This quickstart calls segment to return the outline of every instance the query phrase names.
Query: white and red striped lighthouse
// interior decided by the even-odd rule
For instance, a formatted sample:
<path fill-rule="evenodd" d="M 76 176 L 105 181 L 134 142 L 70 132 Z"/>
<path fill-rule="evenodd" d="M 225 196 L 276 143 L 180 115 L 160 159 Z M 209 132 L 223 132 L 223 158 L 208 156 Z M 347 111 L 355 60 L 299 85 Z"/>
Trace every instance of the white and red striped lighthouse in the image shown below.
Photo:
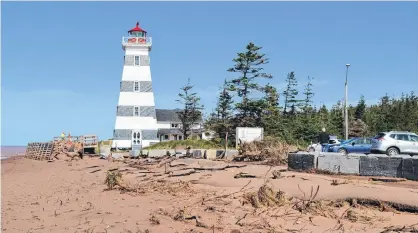
<path fill-rule="evenodd" d="M 112 148 L 127 148 L 132 149 L 145 147 L 154 142 L 159 142 L 157 135 L 157 125 L 154 96 L 153 92 L 150 65 L 149 51 L 151 50 L 152 42 L 152 38 L 147 36 L 147 32 L 139 27 L 139 22 L 135 27 L 128 31 L 128 37 L 122 37 L 122 47 L 125 52 L 122 78 L 120 84 L 120 93 L 117 107 L 115 128 L 113 134 L 113 141 Z"/>

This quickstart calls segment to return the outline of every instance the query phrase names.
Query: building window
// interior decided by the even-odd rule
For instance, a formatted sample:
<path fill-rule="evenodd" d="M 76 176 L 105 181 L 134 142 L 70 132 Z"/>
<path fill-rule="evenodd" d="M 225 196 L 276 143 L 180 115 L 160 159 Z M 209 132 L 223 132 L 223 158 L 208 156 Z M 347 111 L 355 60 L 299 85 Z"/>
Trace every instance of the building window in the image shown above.
<path fill-rule="evenodd" d="M 178 124 L 176 124 L 172 123 L 171 126 L 171 128 L 178 128 Z"/>
<path fill-rule="evenodd" d="M 139 81 L 134 81 L 134 92 L 139 92 Z"/>
<path fill-rule="evenodd" d="M 135 56 L 135 65 L 138 66 L 140 65 L 140 57 L 139 56 Z"/>
<path fill-rule="evenodd" d="M 182 136 L 178 136 L 178 140 L 182 140 Z"/>
<path fill-rule="evenodd" d="M 164 135 L 164 140 L 168 140 L 169 139 L 169 135 Z"/>
<path fill-rule="evenodd" d="M 136 106 L 134 108 L 134 116 L 139 116 L 139 108 L 140 107 Z"/>

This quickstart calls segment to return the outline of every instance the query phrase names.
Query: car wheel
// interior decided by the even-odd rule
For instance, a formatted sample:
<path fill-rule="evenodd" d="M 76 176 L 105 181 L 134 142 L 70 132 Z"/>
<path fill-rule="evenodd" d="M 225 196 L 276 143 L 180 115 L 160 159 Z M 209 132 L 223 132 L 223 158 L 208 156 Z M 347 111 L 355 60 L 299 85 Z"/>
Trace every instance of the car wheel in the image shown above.
<path fill-rule="evenodd" d="M 399 150 L 398 149 L 394 147 L 391 147 L 387 149 L 386 154 L 389 156 L 397 155 L 399 154 Z"/>
<path fill-rule="evenodd" d="M 347 150 L 343 148 L 339 149 L 338 148 L 338 153 L 342 153 L 343 155 L 347 155 Z"/>

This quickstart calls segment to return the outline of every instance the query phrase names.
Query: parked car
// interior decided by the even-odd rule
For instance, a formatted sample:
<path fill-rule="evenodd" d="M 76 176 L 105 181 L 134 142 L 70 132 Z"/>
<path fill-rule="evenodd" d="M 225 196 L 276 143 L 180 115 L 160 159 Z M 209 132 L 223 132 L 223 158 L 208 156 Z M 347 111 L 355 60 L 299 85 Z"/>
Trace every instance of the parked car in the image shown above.
<path fill-rule="evenodd" d="M 405 131 L 392 131 L 388 132 L 382 132 L 377 134 L 372 140 L 371 153 L 384 153 L 389 156 L 401 154 L 418 155 L 418 135 L 414 133 Z"/>
<path fill-rule="evenodd" d="M 371 142 L 373 138 L 352 138 L 339 144 L 337 144 L 328 146 L 328 150 L 326 151 L 333 152 L 337 152 L 346 155 L 350 153 L 360 153 L 369 154 L 372 146 Z"/>
<path fill-rule="evenodd" d="M 341 139 L 337 139 L 337 137 L 335 136 L 330 136 L 329 144 L 324 148 L 321 147 L 323 146 L 319 143 L 314 143 L 308 146 L 307 151 L 312 152 L 318 151 L 316 152 L 324 151 L 328 151 L 327 148 L 330 145 L 336 144 L 340 144 L 342 141 Z"/>

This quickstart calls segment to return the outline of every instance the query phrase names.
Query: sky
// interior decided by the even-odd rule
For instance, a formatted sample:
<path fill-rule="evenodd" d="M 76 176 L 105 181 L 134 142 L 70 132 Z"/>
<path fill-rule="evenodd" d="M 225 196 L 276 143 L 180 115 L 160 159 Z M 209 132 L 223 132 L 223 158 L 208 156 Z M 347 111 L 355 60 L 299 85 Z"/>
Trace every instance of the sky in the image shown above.
<path fill-rule="evenodd" d="M 238 76 L 225 70 L 233 66 L 232 60 L 250 41 L 262 47 L 262 51 L 271 61 L 263 68 L 274 77 L 268 82 L 282 91 L 287 72 L 294 71 L 302 90 L 308 76 L 314 77 L 314 103 L 330 106 L 344 97 L 345 64 L 350 62 L 349 75 L 349 103 L 356 104 L 362 94 L 368 104 L 376 103 L 380 97 L 386 94 L 397 97 L 403 93 L 418 92 L 418 2 L 1 2 L 1 145 L 25 145 L 29 142 L 50 140 L 64 131 L 74 135 L 97 134 L 101 140 L 111 138 L 115 122 L 124 54 L 120 41 L 138 20 L 154 41 L 150 55 L 153 86 L 157 108 L 173 109 L 180 106 L 175 101 L 181 88 L 190 79 L 208 113 L 215 107 L 219 87 L 225 79 L 231 79 Z"/>

